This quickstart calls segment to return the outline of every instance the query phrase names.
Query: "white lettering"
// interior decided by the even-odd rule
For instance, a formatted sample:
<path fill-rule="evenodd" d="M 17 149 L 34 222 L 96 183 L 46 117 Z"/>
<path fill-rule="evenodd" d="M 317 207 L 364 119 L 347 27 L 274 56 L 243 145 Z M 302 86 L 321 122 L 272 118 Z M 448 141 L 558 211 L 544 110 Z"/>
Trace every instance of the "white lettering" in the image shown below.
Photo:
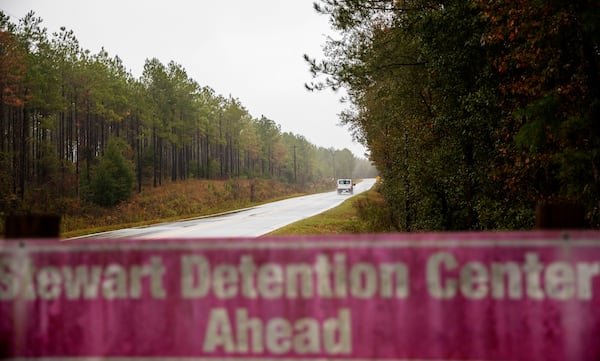
<path fill-rule="evenodd" d="M 593 296 L 593 292 L 592 283 L 594 277 L 600 275 L 600 262 L 595 263 L 578 263 L 576 268 L 578 276 L 578 295 L 579 299 L 586 300 L 591 300 Z"/>
<path fill-rule="evenodd" d="M 319 254 L 316 258 L 315 269 L 317 277 L 317 287 L 319 294 L 320 298 L 329 298 L 333 297 L 333 295 L 330 274 L 331 276 L 332 269 L 328 259 L 325 255 Z"/>
<path fill-rule="evenodd" d="M 292 345 L 291 339 L 292 329 L 290 322 L 283 318 L 274 318 L 267 323 L 266 332 L 266 346 L 269 352 L 276 354 L 288 353 Z"/>
<path fill-rule="evenodd" d="M 409 294 L 409 276 L 408 269 L 405 264 L 401 263 L 387 264 L 381 264 L 381 285 L 380 296 L 384 298 L 389 298 L 393 297 L 402 298 L 406 298 Z M 395 288 L 394 287 L 393 278 L 395 277 L 396 281 Z"/>
<path fill-rule="evenodd" d="M 163 285 L 163 276 L 166 271 L 160 257 L 150 257 L 149 264 L 124 266 L 114 263 L 105 266 L 95 265 L 60 266 L 48 265 L 41 267 L 36 267 L 31 257 L 18 257 L 14 258 L 0 257 L 0 300 L 13 300 L 19 298 L 26 300 L 55 300 L 63 297 L 68 300 L 84 299 L 88 300 L 100 298 L 109 299 L 140 298 L 143 290 L 142 280 L 146 277 L 150 277 L 148 289 L 153 298 L 166 298 L 166 290 Z"/>
<path fill-rule="evenodd" d="M 235 267 L 226 264 L 222 264 L 215 267 L 214 272 L 214 294 L 219 298 L 225 299 L 232 298 L 237 296 L 237 289 L 235 286 L 238 281 L 238 275 Z"/>
<path fill-rule="evenodd" d="M 247 310 L 242 308 L 235 309 L 235 317 L 231 318 L 226 308 L 216 308 L 210 310 L 209 316 L 203 343 L 204 352 L 209 353 L 221 351 L 228 354 L 235 353 L 252 353 L 257 354 L 265 352 L 273 354 L 285 354 L 291 352 L 299 354 L 318 354 L 323 352 L 331 355 L 350 354 L 352 349 L 351 315 L 349 309 L 339 309 L 337 316 L 323 320 L 322 325 L 317 319 L 308 317 L 302 318 L 292 321 L 282 317 L 276 317 L 266 320 L 256 317 L 249 317 Z"/>
<path fill-rule="evenodd" d="M 286 276 L 287 274 L 286 283 L 287 287 L 286 294 L 287 298 L 297 298 L 300 294 L 304 298 L 311 298 L 313 295 L 313 276 L 312 278 L 313 271 L 310 265 L 306 264 L 289 264 L 286 269 Z"/>
<path fill-rule="evenodd" d="M 379 296 L 386 298 L 406 298 L 409 293 L 408 269 L 404 263 L 385 263 L 377 264 L 362 262 L 347 265 L 345 253 L 335 253 L 330 258 L 322 254 L 317 254 L 313 263 L 296 263 L 282 264 L 272 263 L 256 264 L 252 255 L 241 255 L 238 264 L 220 263 L 212 265 L 208 259 L 201 255 L 184 255 L 181 259 L 181 290 L 183 298 L 198 298 L 207 296 L 211 291 L 217 298 L 228 299 L 239 296 L 251 299 L 259 298 L 272 299 L 284 298 L 293 299 L 301 298 L 306 299 L 318 296 L 324 298 L 346 298 L 349 292 L 352 297 L 364 299 Z"/>
<path fill-rule="evenodd" d="M 451 278 L 447 280 L 444 287 L 441 276 L 442 270 L 442 265 L 448 270 L 453 270 L 458 266 L 457 261 L 453 255 L 447 252 L 438 252 L 429 257 L 426 268 L 426 276 L 429 292 L 432 297 L 440 299 L 447 299 L 455 297 L 457 292 L 457 281 Z"/>
<path fill-rule="evenodd" d="M 492 262 L 489 266 L 481 262 L 473 261 L 460 265 L 454 255 L 448 252 L 438 252 L 430 256 L 427 263 L 426 274 L 428 289 L 431 296 L 440 299 L 450 299 L 456 297 L 459 293 L 463 298 L 477 300 L 492 296 L 493 300 L 507 298 L 515 300 L 525 297 L 534 300 L 542 300 L 546 298 L 563 301 L 572 299 L 589 300 L 593 298 L 593 281 L 595 277 L 600 275 L 600 262 L 592 263 L 582 262 L 573 264 L 568 262 L 558 261 L 546 263 L 541 262 L 538 254 L 534 252 L 525 253 L 522 266 L 512 261 L 502 262 Z"/>
<path fill-rule="evenodd" d="M 488 290 L 487 281 L 488 283 L 488 275 L 486 267 L 481 262 L 469 262 L 460 270 L 460 288 L 462 293 L 466 298 L 473 299 L 481 299 L 487 296 Z"/>
<path fill-rule="evenodd" d="M 206 352 L 214 352 L 218 347 L 222 347 L 225 352 L 230 353 L 235 351 L 235 348 L 231 324 L 226 309 L 221 308 L 211 310 L 208 323 L 203 346 L 203 350 Z"/>
<path fill-rule="evenodd" d="M 208 260 L 203 255 L 184 255 L 181 260 L 181 290 L 183 298 L 197 298 L 206 296 L 210 286 L 209 282 L 210 278 L 210 273 Z"/>
<path fill-rule="evenodd" d="M 370 298 L 374 296 L 377 288 L 377 275 L 373 265 L 366 263 L 358 263 L 353 265 L 350 272 L 350 287 L 352 296 L 359 298 Z"/>
<path fill-rule="evenodd" d="M 127 287 L 126 283 L 127 277 L 127 273 L 123 266 L 116 264 L 111 264 L 106 268 L 102 285 L 103 294 L 106 299 L 115 299 L 119 298 L 122 299 L 127 297 Z"/>
<path fill-rule="evenodd" d="M 92 266 L 90 267 L 81 265 L 74 268 L 65 266 L 62 268 L 65 291 L 67 299 L 79 299 L 83 292 L 83 299 L 93 299 L 98 297 L 98 293 L 102 272 L 102 267 L 98 266 Z"/>
<path fill-rule="evenodd" d="M 336 253 L 334 256 L 334 294 L 336 297 L 343 298 L 347 296 L 347 292 L 346 275 L 347 274 L 346 267 L 346 256 L 341 253 Z"/>
<path fill-rule="evenodd" d="M 252 340 L 251 352 L 256 353 L 263 353 L 263 322 L 258 318 L 248 318 L 248 313 L 246 309 L 236 309 L 236 316 L 237 352 L 248 352 L 249 348 L 249 339 Z"/>
<path fill-rule="evenodd" d="M 544 292 L 541 285 L 541 274 L 543 269 L 543 265 L 539 262 L 537 253 L 527 253 L 525 257 L 526 260 L 523 269 L 525 273 L 526 285 L 526 292 L 529 298 L 539 300 L 544 299 Z"/>
<path fill-rule="evenodd" d="M 508 298 L 513 299 L 520 299 L 522 296 L 522 284 L 520 268 L 516 262 L 507 262 L 505 263 L 492 263 L 491 269 L 492 277 L 492 297 L 495 299 L 503 299 L 505 296 L 505 277 L 508 277 Z"/>
<path fill-rule="evenodd" d="M 575 278 L 574 271 L 571 265 L 565 262 L 555 262 L 546 267 L 545 278 L 545 286 L 546 292 L 549 298 L 560 300 L 567 300 L 573 297 L 575 290 Z"/>
<path fill-rule="evenodd" d="M 320 333 L 321 335 L 319 324 L 316 319 L 308 318 L 301 318 L 294 325 L 294 330 L 298 333 L 294 336 L 293 343 L 294 351 L 299 354 L 320 353 Z"/>
<path fill-rule="evenodd" d="M 18 273 L 18 264 L 16 260 L 3 257 L 0 260 L 0 300 L 10 300 L 16 298 L 19 290 L 18 286 L 19 286 L 17 277 Z"/>
<path fill-rule="evenodd" d="M 332 318 L 325 320 L 323 327 L 324 348 L 326 353 L 331 354 L 349 354 L 352 352 L 351 348 L 352 344 L 351 335 L 351 322 L 350 311 L 347 309 L 340 309 L 338 313 L 338 318 Z"/>
<path fill-rule="evenodd" d="M 269 263 L 261 267 L 258 272 L 258 286 L 259 292 L 261 296 L 267 299 L 272 299 L 281 297 L 283 293 L 283 270 L 281 266 L 276 264 Z"/>
<path fill-rule="evenodd" d="M 257 292 L 254 286 L 254 274 L 256 270 L 256 266 L 254 263 L 252 256 L 245 255 L 241 257 L 240 265 L 239 270 L 241 274 L 242 278 L 242 295 L 247 298 L 257 298 Z"/>

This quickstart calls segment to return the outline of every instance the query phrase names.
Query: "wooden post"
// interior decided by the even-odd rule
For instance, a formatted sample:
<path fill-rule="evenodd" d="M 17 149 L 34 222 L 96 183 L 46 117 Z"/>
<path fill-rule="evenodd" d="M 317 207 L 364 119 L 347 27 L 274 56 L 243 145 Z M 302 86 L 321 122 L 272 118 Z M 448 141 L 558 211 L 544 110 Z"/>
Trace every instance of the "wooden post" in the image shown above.
<path fill-rule="evenodd" d="M 60 230 L 60 216 L 56 215 L 8 215 L 5 219 L 5 238 L 9 239 L 28 238 L 59 238 Z"/>
<path fill-rule="evenodd" d="M 584 207 L 578 204 L 565 202 L 545 202 L 537 205 L 536 210 L 536 229 L 582 229 L 589 228 L 585 220 L 585 212 Z"/>

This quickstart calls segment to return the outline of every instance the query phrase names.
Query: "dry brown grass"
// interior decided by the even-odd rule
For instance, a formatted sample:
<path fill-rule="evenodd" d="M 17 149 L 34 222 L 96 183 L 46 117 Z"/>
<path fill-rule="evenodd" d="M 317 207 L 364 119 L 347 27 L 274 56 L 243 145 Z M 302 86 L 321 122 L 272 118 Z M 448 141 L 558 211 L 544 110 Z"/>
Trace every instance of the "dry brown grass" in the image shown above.
<path fill-rule="evenodd" d="M 253 180 L 189 180 L 172 183 L 155 188 L 146 188 L 141 193 L 135 194 L 129 201 L 123 202 L 114 208 L 106 208 L 74 202 L 70 210 L 63 215 L 61 225 L 61 237 L 69 237 L 125 227 L 144 225 L 165 221 L 202 216 L 251 206 L 273 200 L 304 194 L 299 188 L 271 180 L 255 179 Z"/>

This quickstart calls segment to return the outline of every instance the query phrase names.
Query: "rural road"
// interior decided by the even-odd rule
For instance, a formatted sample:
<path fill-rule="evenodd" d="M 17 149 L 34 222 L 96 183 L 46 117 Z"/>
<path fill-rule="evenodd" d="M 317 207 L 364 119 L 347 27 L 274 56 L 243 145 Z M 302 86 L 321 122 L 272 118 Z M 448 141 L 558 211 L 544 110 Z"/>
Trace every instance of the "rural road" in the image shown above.
<path fill-rule="evenodd" d="M 159 224 L 144 227 L 130 228 L 77 237 L 79 239 L 85 238 L 104 239 L 126 238 L 147 239 L 174 238 L 258 237 L 287 225 L 323 212 L 337 206 L 351 196 L 345 195 L 338 195 L 336 191 L 322 193 L 282 200 L 220 215 Z M 356 185 L 354 195 L 358 194 L 371 188 L 375 182 L 375 179 L 365 179 Z"/>

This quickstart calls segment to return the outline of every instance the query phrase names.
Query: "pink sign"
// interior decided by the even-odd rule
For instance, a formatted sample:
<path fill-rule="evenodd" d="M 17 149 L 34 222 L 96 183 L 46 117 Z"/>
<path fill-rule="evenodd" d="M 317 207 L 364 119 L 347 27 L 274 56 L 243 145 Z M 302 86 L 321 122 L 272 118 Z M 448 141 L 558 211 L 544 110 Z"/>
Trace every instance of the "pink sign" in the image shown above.
<path fill-rule="evenodd" d="M 16 360 L 43 358 L 57 360 L 153 360 L 184 357 L 190 360 L 305 360 L 310 359 L 403 360 L 600 360 L 600 232 L 528 232 L 520 233 L 465 233 L 368 235 L 325 237 L 148 241 L 0 241 L 0 358 Z"/>

